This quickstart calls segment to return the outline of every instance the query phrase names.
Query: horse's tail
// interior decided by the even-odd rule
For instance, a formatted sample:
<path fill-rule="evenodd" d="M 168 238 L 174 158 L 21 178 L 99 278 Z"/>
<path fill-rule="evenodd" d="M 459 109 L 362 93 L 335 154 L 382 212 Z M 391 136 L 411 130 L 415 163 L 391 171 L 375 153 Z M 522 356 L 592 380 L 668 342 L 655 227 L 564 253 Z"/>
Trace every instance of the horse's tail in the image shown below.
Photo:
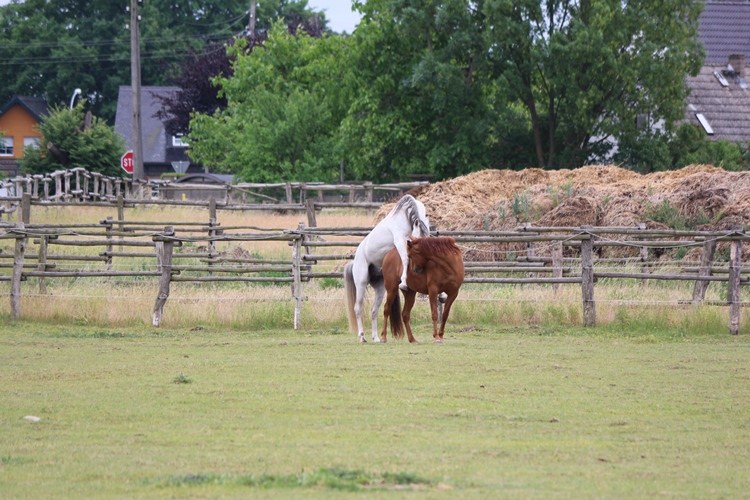
<path fill-rule="evenodd" d="M 344 286 L 346 297 L 347 306 L 346 308 L 349 327 L 352 332 L 357 333 L 358 331 L 358 327 L 354 310 L 354 306 L 356 299 L 356 288 L 353 277 L 353 263 L 351 262 L 344 267 Z"/>
<path fill-rule="evenodd" d="M 402 339 L 404 336 L 404 326 L 401 315 L 400 295 L 397 290 L 396 295 L 391 305 L 390 320 L 390 328 L 392 335 L 395 339 Z"/>

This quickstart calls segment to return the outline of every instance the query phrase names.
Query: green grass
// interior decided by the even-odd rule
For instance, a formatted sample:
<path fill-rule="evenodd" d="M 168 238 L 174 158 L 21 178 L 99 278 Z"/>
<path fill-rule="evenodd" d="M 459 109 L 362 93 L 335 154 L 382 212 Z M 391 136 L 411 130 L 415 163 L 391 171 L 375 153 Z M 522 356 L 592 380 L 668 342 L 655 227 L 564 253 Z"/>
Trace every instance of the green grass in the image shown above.
<path fill-rule="evenodd" d="M 750 339 L 692 325 L 664 329 L 638 318 L 640 327 L 629 333 L 622 327 L 630 320 L 624 315 L 608 326 L 593 329 L 559 326 L 453 326 L 447 330 L 445 345 L 396 343 L 359 345 L 353 336 L 334 330 L 254 330 L 115 328 L 49 325 L 21 322 L 0 326 L 0 488 L 3 498 L 190 497 L 392 497 L 395 490 L 406 496 L 489 498 L 636 498 L 657 497 L 726 498 L 743 496 L 750 486 L 747 470 L 750 453 Z M 428 325 L 420 324 L 415 334 L 427 341 Z M 29 414 L 42 418 L 38 423 L 23 419 Z"/>

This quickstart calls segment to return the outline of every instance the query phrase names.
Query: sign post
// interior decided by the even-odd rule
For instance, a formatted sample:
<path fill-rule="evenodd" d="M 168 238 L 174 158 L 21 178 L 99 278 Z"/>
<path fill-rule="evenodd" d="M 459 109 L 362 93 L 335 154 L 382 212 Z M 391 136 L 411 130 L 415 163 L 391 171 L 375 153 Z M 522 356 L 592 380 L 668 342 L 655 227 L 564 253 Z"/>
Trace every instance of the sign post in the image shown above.
<path fill-rule="evenodd" d="M 134 151 L 130 150 L 122 155 L 121 160 L 121 168 L 127 173 L 132 175 L 134 170 L 134 159 L 133 152 Z"/>

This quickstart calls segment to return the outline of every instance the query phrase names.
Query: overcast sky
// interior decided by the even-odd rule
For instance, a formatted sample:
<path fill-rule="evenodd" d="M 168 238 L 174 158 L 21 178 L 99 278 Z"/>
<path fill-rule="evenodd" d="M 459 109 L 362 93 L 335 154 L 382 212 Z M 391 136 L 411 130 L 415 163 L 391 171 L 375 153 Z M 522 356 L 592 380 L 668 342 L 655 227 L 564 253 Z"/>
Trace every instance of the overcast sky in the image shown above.
<path fill-rule="evenodd" d="M 308 4 L 313 10 L 324 11 L 329 22 L 329 27 L 335 32 L 340 33 L 344 31 L 350 34 L 352 33 L 361 16 L 358 12 L 352 12 L 351 0 L 308 0 Z"/>
<path fill-rule="evenodd" d="M 326 17 L 329 21 L 329 27 L 334 31 L 338 33 L 345 31 L 351 35 L 356 25 L 360 19 L 360 14 L 357 12 L 352 12 L 351 5 L 351 0 L 308 0 L 308 5 L 315 10 L 321 11 L 325 11 Z M 0 5 L 5 5 L 11 2 L 9 0 L 0 0 Z"/>

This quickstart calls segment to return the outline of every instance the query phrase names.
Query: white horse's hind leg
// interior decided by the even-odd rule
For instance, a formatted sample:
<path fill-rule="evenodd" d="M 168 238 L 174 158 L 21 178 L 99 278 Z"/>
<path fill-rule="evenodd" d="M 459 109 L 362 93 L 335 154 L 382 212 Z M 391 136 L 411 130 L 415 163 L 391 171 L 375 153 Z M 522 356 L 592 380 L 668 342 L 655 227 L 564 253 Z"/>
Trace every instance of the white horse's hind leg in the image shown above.
<path fill-rule="evenodd" d="M 353 270 L 353 278 L 356 289 L 356 297 L 354 306 L 354 310 L 357 324 L 358 334 L 360 342 L 366 342 L 364 331 L 363 317 L 364 297 L 369 279 L 369 275 L 366 269 L 363 274 L 359 268 L 355 267 Z"/>
<path fill-rule="evenodd" d="M 377 318 L 380 312 L 380 310 L 385 294 L 385 287 L 382 281 L 373 285 L 375 293 L 373 299 L 373 303 L 371 311 L 372 319 L 372 336 L 373 342 L 380 342 L 379 333 L 377 326 Z"/>

